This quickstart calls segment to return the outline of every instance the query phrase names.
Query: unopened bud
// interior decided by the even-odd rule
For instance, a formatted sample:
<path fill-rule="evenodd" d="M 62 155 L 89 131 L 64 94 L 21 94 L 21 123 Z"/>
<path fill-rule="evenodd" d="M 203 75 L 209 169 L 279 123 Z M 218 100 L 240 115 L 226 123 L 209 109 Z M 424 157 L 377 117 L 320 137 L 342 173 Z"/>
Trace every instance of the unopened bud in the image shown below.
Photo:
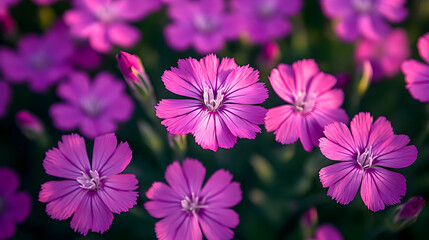
<path fill-rule="evenodd" d="M 141 61 L 138 56 L 121 51 L 116 57 L 120 69 L 124 77 L 128 84 L 132 86 L 136 85 L 142 88 L 143 90 L 148 91 L 151 89 L 151 86 Z"/>
<path fill-rule="evenodd" d="M 168 141 L 171 148 L 175 151 L 181 153 L 185 151 L 187 146 L 186 135 L 172 134 L 168 134 Z"/>
<path fill-rule="evenodd" d="M 301 216 L 301 224 L 304 229 L 310 229 L 314 227 L 317 223 L 318 220 L 318 216 L 317 211 L 315 207 L 313 207 L 309 209 Z"/>
<path fill-rule="evenodd" d="M 363 66 L 362 75 L 357 87 L 357 91 L 360 96 L 363 96 L 369 87 L 371 80 L 373 76 L 373 69 L 370 61 L 368 60 L 366 60 L 363 64 Z"/>
<path fill-rule="evenodd" d="M 258 57 L 258 60 L 261 66 L 268 68 L 272 68 L 277 62 L 280 58 L 281 57 L 281 53 L 279 45 L 275 42 L 274 41 L 266 44 L 262 46 L 261 50 Z"/>
<path fill-rule="evenodd" d="M 16 121 L 18 126 L 24 135 L 28 138 L 34 140 L 41 137 L 44 133 L 44 128 L 39 118 L 38 118 L 27 110 L 20 110 L 16 115 Z"/>
<path fill-rule="evenodd" d="M 411 220 L 417 217 L 425 204 L 425 200 L 421 197 L 413 197 L 406 203 L 399 206 L 399 211 L 396 215 L 395 218 L 395 222 L 397 222 L 403 220 Z"/>

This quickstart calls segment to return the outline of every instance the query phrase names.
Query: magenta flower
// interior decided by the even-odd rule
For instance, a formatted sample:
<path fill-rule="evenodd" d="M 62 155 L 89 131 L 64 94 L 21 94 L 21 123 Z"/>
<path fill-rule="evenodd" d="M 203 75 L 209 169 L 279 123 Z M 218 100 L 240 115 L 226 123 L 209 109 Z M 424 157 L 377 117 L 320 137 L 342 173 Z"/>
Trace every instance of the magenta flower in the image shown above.
<path fill-rule="evenodd" d="M 310 238 L 309 240 L 342 240 L 344 239 L 342 235 L 333 225 L 329 224 L 323 224 L 316 229 L 314 238 Z"/>
<path fill-rule="evenodd" d="M 127 24 L 129 22 L 135 22 L 141 20 L 147 15 L 161 7 L 161 0 L 75 0 L 74 9 L 67 11 L 64 16 L 65 23 L 70 26 L 72 34 L 76 37 L 85 39 L 89 39 L 90 45 L 96 50 L 100 52 L 106 53 L 110 51 L 113 45 L 124 47 L 131 47 L 135 45 L 140 38 L 140 33 L 138 29 Z"/>
<path fill-rule="evenodd" d="M 303 4 L 303 0 L 288 0 L 287 3 L 281 0 L 232 0 L 231 2 L 233 10 L 235 11 L 239 18 L 236 22 L 238 24 L 243 24 L 243 27 L 249 37 L 251 42 L 259 44 L 267 43 L 273 40 L 283 38 L 291 32 L 292 27 L 290 23 L 286 18 L 297 14 L 301 9 Z"/>
<path fill-rule="evenodd" d="M 103 59 L 101 55 L 97 52 L 86 42 L 75 41 L 74 46 L 74 52 L 72 57 L 71 60 L 73 66 L 88 70 L 94 70 L 99 69 Z"/>
<path fill-rule="evenodd" d="M 43 184 L 39 195 L 39 201 L 47 204 L 46 211 L 53 219 L 64 220 L 72 216 L 71 228 L 84 235 L 89 231 L 102 233 L 108 230 L 113 220 L 113 213 L 126 212 L 136 204 L 138 195 L 136 191 L 138 182 L 134 174 L 119 174 L 127 167 L 131 160 L 132 154 L 127 142 L 122 142 L 117 145 L 117 137 L 112 133 L 95 138 L 91 167 L 87 154 L 84 139 L 76 134 L 62 136 L 62 141 L 58 142 L 58 148 L 54 148 L 48 151 L 44 160 L 43 165 L 47 174 L 68 180 L 50 181 Z"/>
<path fill-rule="evenodd" d="M 14 27 L 15 25 L 15 23 L 9 12 L 9 8 L 17 4 L 21 0 L 1 0 L 0 3 L 0 31 L 4 31 L 2 33 L 8 34 Z"/>
<path fill-rule="evenodd" d="M 344 122 L 348 121 L 348 117 L 345 111 L 339 107 L 343 104 L 344 96 L 342 89 L 332 89 L 336 83 L 336 79 L 333 75 L 326 74 L 320 71 L 316 62 L 310 59 L 296 62 L 292 65 L 280 64 L 277 69 L 273 69 L 269 78 L 271 84 L 277 95 L 289 104 L 276 107 L 268 110 L 265 120 L 265 126 L 268 132 L 274 131 L 277 141 L 283 144 L 290 144 L 296 142 L 299 138 L 304 149 L 309 152 L 312 151 L 313 146 L 318 146 L 318 139 L 323 136 L 323 129 L 327 124 L 338 121 Z"/>
<path fill-rule="evenodd" d="M 71 72 L 71 66 L 69 61 L 73 51 L 73 45 L 67 33 L 61 29 L 54 27 L 47 32 L 42 36 L 32 34 L 24 36 L 19 42 L 17 52 L 6 48 L 0 48 L 0 68 L 3 72 L 6 79 L 16 83 L 27 81 L 30 85 L 30 89 L 38 93 L 43 92 L 56 83 Z"/>
<path fill-rule="evenodd" d="M 380 41 L 376 41 L 365 39 L 359 42 L 355 51 L 355 59 L 358 65 L 362 65 L 365 60 L 369 60 L 373 69 L 373 80 L 377 81 L 385 77 L 391 78 L 399 72 L 402 62 L 407 59 L 410 55 L 409 43 L 407 33 L 402 29 L 397 29 L 392 31 L 386 38 Z"/>
<path fill-rule="evenodd" d="M 214 240 L 233 239 L 234 233 L 230 228 L 235 228 L 239 223 L 239 217 L 237 213 L 229 208 L 234 206 L 240 202 L 242 198 L 242 193 L 239 182 L 231 182 L 233 176 L 229 172 L 222 169 L 215 172 L 202 187 L 206 170 L 198 160 L 188 158 L 183 161 L 183 167 L 176 161 L 169 165 L 165 173 L 165 178 L 169 185 L 159 182 L 154 182 L 151 188 L 147 191 L 146 195 L 151 201 L 146 202 L 144 206 L 152 217 L 163 218 L 155 224 L 155 230 L 157 238 L 161 240 L 178 239 L 183 239 L 202 240 L 201 228 L 205 236 L 209 240 Z"/>
<path fill-rule="evenodd" d="M 58 129 L 66 131 L 79 128 L 82 133 L 89 138 L 93 138 L 99 135 L 115 131 L 119 122 L 126 122 L 131 116 L 133 111 L 134 105 L 131 99 L 125 92 L 125 85 L 118 79 L 109 73 L 105 72 L 99 73 L 91 83 L 87 74 L 80 72 L 76 72 L 70 75 L 69 81 L 60 84 L 57 90 L 58 96 L 64 100 L 64 103 L 57 103 L 51 106 L 50 110 L 50 114 L 53 119 L 54 124 Z"/>
<path fill-rule="evenodd" d="M 17 191 L 20 181 L 18 176 L 15 171 L 6 167 L 1 167 L 0 170 L 0 239 L 11 238 L 15 233 L 16 229 L 15 224 L 23 222 L 30 214 L 31 206 L 31 197 L 27 192 Z"/>
<path fill-rule="evenodd" d="M 382 167 L 393 168 L 403 168 L 412 164 L 417 159 L 417 148 L 413 145 L 407 145 L 410 140 L 407 135 L 394 135 L 390 122 L 383 117 L 378 118 L 373 124 L 373 117 L 368 113 L 360 113 L 353 118 L 350 124 L 351 133 L 344 123 L 335 122 L 325 127 L 324 133 L 326 137 L 321 138 L 319 146 L 321 151 L 328 159 L 341 162 L 322 168 L 319 173 L 320 180 L 324 188 L 329 187 L 328 195 L 341 204 L 348 204 L 355 196 L 361 185 L 361 197 L 365 204 L 370 210 L 375 211 L 383 210 L 386 205 L 392 205 L 400 202 L 401 197 L 405 195 L 406 189 L 406 180 L 403 175 L 388 170 Z"/>
<path fill-rule="evenodd" d="M 182 51 L 192 46 L 201 54 L 205 54 L 211 52 L 216 52 L 222 49 L 227 39 L 233 39 L 238 37 L 239 29 L 238 23 L 234 21 L 233 16 L 225 11 L 224 0 L 203 0 L 199 1 L 180 1 L 172 2 L 169 6 L 168 15 L 174 21 L 166 27 L 164 32 L 168 44 L 175 50 Z"/>
<path fill-rule="evenodd" d="M 400 0 L 396 1 L 388 0 L 321 0 L 321 4 L 325 15 L 329 18 L 338 20 L 335 29 L 338 36 L 345 41 L 353 41 L 362 36 L 369 39 L 376 40 L 380 40 L 386 36 L 390 31 L 390 27 L 387 22 L 388 21 L 395 23 L 402 22 L 407 16 L 408 12 L 406 8 L 405 9 L 406 0 Z"/>
<path fill-rule="evenodd" d="M 0 117 L 2 117 L 6 114 L 11 98 L 12 92 L 9 86 L 6 82 L 2 81 L 0 81 Z"/>
<path fill-rule="evenodd" d="M 427 33 L 419 38 L 418 44 L 417 44 L 420 55 L 426 63 L 422 63 L 413 59 L 404 61 L 401 68 L 405 76 L 405 80 L 407 84 L 406 87 L 409 91 L 413 98 L 422 102 L 429 102 L 429 64 L 429 33 Z"/>
<path fill-rule="evenodd" d="M 239 67 L 233 59 L 225 58 L 220 61 L 215 55 L 211 54 L 198 61 L 192 58 L 178 60 L 178 68 L 171 68 L 171 71 L 165 71 L 162 79 L 167 89 L 179 95 L 191 98 L 192 99 L 164 99 L 156 107 L 156 115 L 163 119 L 162 123 L 167 129 L 170 134 L 182 134 L 193 133 L 196 143 L 203 148 L 216 151 L 218 147 L 225 148 L 232 148 L 236 142 L 237 137 L 252 139 L 256 138 L 256 133 L 261 131 L 257 124 L 262 124 L 266 112 L 265 108 L 253 105 L 263 103 L 268 96 L 264 83 L 256 83 L 259 79 L 258 71 L 248 66 Z"/>

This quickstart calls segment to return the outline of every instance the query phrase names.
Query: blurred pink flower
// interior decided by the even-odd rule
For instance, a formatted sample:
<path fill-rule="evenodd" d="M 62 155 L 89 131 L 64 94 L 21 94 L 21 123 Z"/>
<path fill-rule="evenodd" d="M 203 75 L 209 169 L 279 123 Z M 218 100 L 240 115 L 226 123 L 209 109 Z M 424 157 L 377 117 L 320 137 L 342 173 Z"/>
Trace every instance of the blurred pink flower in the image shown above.
<path fill-rule="evenodd" d="M 171 71 L 165 71 L 162 79 L 167 89 L 174 93 L 193 99 L 164 99 L 156 107 L 156 115 L 163 119 L 162 123 L 167 129 L 170 134 L 182 134 L 193 133 L 196 143 L 203 148 L 215 151 L 219 148 L 232 148 L 236 142 L 237 137 L 252 139 L 256 138 L 256 133 L 261 131 L 257 124 L 263 124 L 266 108 L 253 105 L 263 103 L 268 96 L 264 83 L 258 82 L 259 78 L 258 72 L 248 66 L 237 66 L 233 59 L 225 58 L 220 62 L 216 55 L 211 54 L 198 61 L 192 58 L 178 60 L 178 68 L 171 67 Z"/>
<path fill-rule="evenodd" d="M 388 170 L 382 167 L 393 168 L 403 168 L 412 164 L 417 159 L 417 148 L 413 145 L 407 145 L 410 140 L 407 135 L 394 135 L 390 122 L 383 117 L 378 118 L 373 124 L 373 117 L 368 113 L 360 113 L 353 118 L 350 124 L 351 132 L 344 123 L 335 122 L 325 127 L 324 133 L 326 137 L 320 139 L 320 149 L 324 156 L 331 160 L 341 162 L 322 168 L 319 173 L 320 180 L 324 188 L 329 187 L 328 195 L 341 204 L 348 204 L 355 196 L 361 185 L 361 197 L 367 207 L 373 212 L 385 209 L 385 205 L 392 205 L 400 202 L 401 197 L 405 195 L 406 189 L 406 180 L 403 175 Z"/>
<path fill-rule="evenodd" d="M 9 85 L 5 82 L 0 80 L 0 117 L 2 117 L 7 114 L 6 113 L 11 99 L 12 92 Z"/>
<path fill-rule="evenodd" d="M 403 204 L 399 207 L 399 211 L 396 215 L 395 217 L 395 221 L 397 221 L 404 220 L 409 221 L 416 218 L 420 213 L 422 209 L 425 204 L 425 200 L 421 197 L 420 196 L 418 197 L 414 197 L 404 204 Z"/>
<path fill-rule="evenodd" d="M 314 238 L 310 238 L 309 240 L 342 240 L 344 239 L 340 232 L 334 226 L 330 224 L 323 224 L 316 229 L 315 236 Z"/>
<path fill-rule="evenodd" d="M 226 40 L 237 38 L 240 29 L 230 13 L 225 12 L 224 0 L 203 0 L 199 1 L 179 1 L 171 2 L 168 9 L 168 15 L 173 21 L 170 25 L 166 26 L 164 33 L 168 44 L 175 50 L 182 51 L 193 46 L 198 53 L 205 54 L 211 52 L 217 52 L 223 48 Z"/>
<path fill-rule="evenodd" d="M 53 3 L 61 1 L 66 1 L 64 0 L 33 0 L 31 1 L 38 5 L 49 5 Z"/>
<path fill-rule="evenodd" d="M 235 228 L 239 223 L 239 217 L 237 213 L 229 208 L 234 206 L 240 202 L 242 198 L 242 193 L 239 182 L 231 182 L 233 176 L 226 170 L 219 170 L 214 173 L 203 186 L 206 170 L 202 164 L 197 160 L 188 158 L 183 161 L 183 167 L 176 161 L 169 165 L 165 173 L 165 178 L 169 185 L 159 182 L 154 182 L 151 188 L 147 191 L 146 195 L 151 201 L 146 202 L 144 206 L 151 216 L 162 219 L 155 224 L 155 231 L 158 239 L 162 240 L 175 239 L 183 239 L 202 240 L 202 231 L 208 240 L 214 240 L 233 239 L 234 233 L 230 228 Z"/>
<path fill-rule="evenodd" d="M 318 139 L 323 136 L 323 129 L 327 124 L 338 121 L 344 122 L 348 121 L 348 117 L 345 111 L 339 107 L 343 104 L 344 94 L 341 89 L 332 89 L 336 83 L 336 78 L 330 74 L 326 74 L 320 71 L 316 62 L 312 59 L 296 61 L 293 65 L 280 64 L 277 69 L 273 69 L 269 78 L 271 85 L 278 96 L 289 104 L 269 109 L 265 117 L 265 126 L 268 132 L 274 131 L 277 141 L 283 144 L 290 144 L 296 142 L 299 138 L 304 149 L 309 152 L 313 150 L 313 146 L 318 146 Z"/>
<path fill-rule="evenodd" d="M 379 41 L 375 41 L 366 39 L 360 41 L 357 46 L 355 52 L 355 60 L 361 67 L 365 60 L 369 60 L 373 68 L 373 81 L 378 81 L 383 78 L 386 77 L 390 78 L 396 75 L 400 71 L 401 63 L 410 56 L 410 51 L 408 37 L 406 33 L 403 29 L 395 29 L 385 38 Z"/>
<path fill-rule="evenodd" d="M 338 36 L 345 41 L 353 41 L 361 36 L 373 40 L 380 40 L 386 36 L 390 31 L 390 27 L 387 22 L 388 21 L 395 23 L 402 22 L 407 16 L 408 12 L 406 8 L 405 9 L 406 0 L 334 0 L 321 0 L 322 9 L 328 18 L 339 20 L 335 27 L 335 30 Z"/>
<path fill-rule="evenodd" d="M 42 123 L 39 118 L 30 112 L 26 110 L 20 110 L 16 115 L 16 121 L 18 126 L 23 133 L 25 135 L 29 138 L 31 139 L 35 138 L 44 134 L 44 127 Z"/>
<path fill-rule="evenodd" d="M 124 47 L 131 47 L 135 45 L 140 38 L 140 34 L 139 29 L 128 24 L 128 22 L 135 22 L 141 20 L 147 15 L 154 11 L 158 10 L 161 6 L 160 0 L 74 0 L 74 9 L 67 11 L 64 15 L 65 22 L 70 26 L 72 35 L 79 38 L 89 39 L 90 45 L 96 50 L 100 52 L 106 53 L 110 51 L 113 45 Z"/>
<path fill-rule="evenodd" d="M 50 109 L 50 114 L 56 127 L 61 130 L 65 131 L 79 128 L 82 133 L 89 138 L 93 138 L 99 135 L 115 131 L 117 127 L 117 122 L 126 122 L 131 116 L 133 111 L 134 105 L 131 99 L 125 92 L 125 86 L 121 80 L 106 72 L 100 72 L 91 83 L 89 76 L 81 72 L 75 72 L 70 75 L 69 81 L 63 83 L 58 86 L 57 95 L 66 102 L 53 104 Z"/>
<path fill-rule="evenodd" d="M 422 102 L 429 102 L 429 64 L 429 33 L 427 33 L 419 38 L 418 44 L 417 44 L 420 55 L 426 63 L 422 63 L 413 59 L 404 61 L 402 65 L 402 71 L 405 75 L 406 87 L 414 98 Z"/>
<path fill-rule="evenodd" d="M 23 222 L 29 215 L 31 208 L 31 199 L 30 195 L 26 192 L 19 191 L 18 193 L 17 189 L 20 183 L 20 179 L 15 171 L 6 167 L 0 167 L 0 239 L 5 239 L 13 237 L 15 233 L 16 229 L 15 224 Z"/>
<path fill-rule="evenodd" d="M 91 167 L 87 154 L 84 139 L 76 134 L 62 136 L 62 141 L 58 142 L 58 148 L 53 148 L 47 152 L 43 164 L 46 173 L 53 176 L 68 179 L 57 181 L 50 181 L 42 184 L 39 196 L 39 202 L 47 203 L 46 212 L 52 219 L 65 220 L 73 215 L 71 222 L 71 228 L 84 235 L 89 231 L 102 233 L 108 230 L 113 220 L 112 212 L 117 214 L 129 211 L 136 203 L 138 195 L 136 191 L 138 182 L 134 174 L 120 174 L 128 165 L 132 158 L 132 152 L 127 143 L 122 142 L 117 145 L 117 137 L 112 133 L 95 138 Z"/>
<path fill-rule="evenodd" d="M 0 48 L 0 69 L 4 72 L 5 79 L 15 83 L 28 82 L 31 90 L 38 93 L 43 92 L 56 83 L 71 72 L 71 67 L 69 59 L 73 51 L 73 45 L 67 33 L 58 28 L 53 27 L 42 36 L 31 34 L 27 35 L 20 39 L 17 52 L 7 48 Z"/>
<path fill-rule="evenodd" d="M 287 2 L 280 0 L 232 0 L 231 3 L 233 10 L 237 15 L 238 19 L 234 23 L 241 25 L 249 37 L 251 42 L 259 44 L 267 43 L 273 40 L 283 38 L 291 32 L 292 26 L 286 17 L 295 16 L 301 9 L 303 4 L 303 0 L 288 0 Z"/>

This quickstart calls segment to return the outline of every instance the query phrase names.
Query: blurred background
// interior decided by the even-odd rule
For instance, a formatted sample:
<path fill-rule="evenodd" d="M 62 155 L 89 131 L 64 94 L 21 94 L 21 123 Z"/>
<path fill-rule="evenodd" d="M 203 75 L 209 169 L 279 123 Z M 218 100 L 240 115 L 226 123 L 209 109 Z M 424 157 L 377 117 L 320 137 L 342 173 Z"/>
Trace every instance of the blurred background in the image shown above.
<path fill-rule="evenodd" d="M 340 205 L 329 197 L 319 181 L 318 170 L 332 163 L 316 149 L 309 153 L 304 151 L 300 143 L 285 145 L 276 142 L 273 133 L 267 133 L 265 129 L 254 140 L 240 139 L 232 149 L 220 149 L 216 152 L 204 150 L 194 142 L 193 136 L 187 134 L 183 148 L 170 147 L 167 132 L 158 119 L 151 118 L 135 99 L 135 111 L 129 121 L 120 124 L 116 133 L 119 141 L 128 141 L 133 152 L 133 159 L 125 171 L 136 174 L 139 181 L 139 195 L 138 204 L 128 212 L 116 216 L 109 230 L 102 234 L 89 233 L 84 237 L 70 229 L 70 220 L 60 221 L 51 219 L 45 212 L 46 204 L 37 202 L 41 184 L 55 178 L 45 173 L 42 164 L 46 150 L 56 146 L 62 135 L 68 133 L 54 128 L 48 109 L 53 103 L 62 101 L 56 94 L 56 87 L 52 87 L 42 94 L 32 92 L 26 84 L 11 84 L 13 94 L 6 113 L 0 120 L 0 166 L 8 166 L 16 170 L 21 178 L 20 190 L 28 191 L 32 197 L 32 210 L 27 220 L 18 225 L 14 239 L 155 239 L 154 225 L 157 220 L 149 215 L 142 206 L 147 199 L 144 194 L 154 181 L 164 181 L 165 167 L 173 161 L 190 157 L 199 159 L 207 169 L 208 177 L 219 168 L 228 169 L 234 176 L 234 180 L 240 182 L 243 192 L 243 201 L 233 208 L 240 214 L 240 225 L 234 230 L 236 239 L 305 239 L 311 231 L 302 225 L 301 216 L 312 207 L 317 208 L 318 224 L 331 223 L 341 232 L 345 239 L 425 239 L 429 218 L 429 210 L 425 207 L 415 223 L 400 229 L 392 223 L 397 205 L 375 213 L 368 210 L 360 198 L 359 193 L 349 205 Z M 248 65 L 260 71 L 260 81 L 267 83 L 269 98 L 261 105 L 268 109 L 285 103 L 273 92 L 268 80 L 271 69 L 281 62 L 289 64 L 304 58 L 314 58 L 323 72 L 346 77 L 344 107 L 350 118 L 360 111 L 370 112 L 374 117 L 384 116 L 391 121 L 395 134 L 407 134 L 419 150 L 418 159 L 410 167 L 396 170 L 407 178 L 407 192 L 402 203 L 417 195 L 429 200 L 429 139 L 427 135 L 429 123 L 429 105 L 414 100 L 406 89 L 403 73 L 399 73 L 370 85 L 360 99 L 356 99 L 356 85 L 360 78 L 361 72 L 354 59 L 356 43 L 344 43 L 333 32 L 333 21 L 325 17 L 317 0 L 305 0 L 302 10 L 290 19 L 293 29 L 287 37 L 272 40 L 274 55 L 265 59 L 267 45 L 253 44 L 244 36 L 229 42 L 216 54 L 220 57 L 233 57 L 238 65 Z M 174 51 L 165 41 L 163 30 L 171 21 L 167 15 L 167 5 L 163 5 L 159 10 L 132 24 L 142 32 L 142 38 L 135 46 L 127 49 L 115 47 L 108 53 L 101 54 L 101 64 L 95 69 L 85 71 L 93 78 L 99 71 L 108 71 L 122 79 L 115 56 L 122 50 L 138 55 L 142 60 L 158 101 L 163 98 L 178 98 L 165 88 L 160 78 L 164 71 L 176 66 L 178 59 L 191 57 L 199 59 L 204 56 L 191 48 L 185 51 Z M 20 38 L 29 33 L 44 33 L 73 5 L 68 1 L 60 1 L 50 5 L 38 5 L 28 0 L 23 0 L 8 10 L 15 22 L 14 30 L 10 32 L 3 31 L 0 40 L 1 46 L 15 49 Z M 393 26 L 403 28 L 408 35 L 411 58 L 421 60 L 416 45 L 418 38 L 429 30 L 429 1 L 409 0 L 405 3 L 410 13 L 405 21 Z M 44 125 L 47 136 L 42 140 L 27 138 L 16 124 L 16 113 L 25 108 L 40 118 Z M 92 153 L 93 140 L 86 139 L 88 153 Z"/>

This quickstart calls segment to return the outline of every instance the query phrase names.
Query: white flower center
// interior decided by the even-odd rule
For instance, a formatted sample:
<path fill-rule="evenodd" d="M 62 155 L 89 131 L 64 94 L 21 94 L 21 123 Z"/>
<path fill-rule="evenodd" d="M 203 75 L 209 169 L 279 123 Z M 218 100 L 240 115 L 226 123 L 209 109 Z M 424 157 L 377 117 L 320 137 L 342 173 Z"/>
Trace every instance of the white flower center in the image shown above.
<path fill-rule="evenodd" d="M 375 1 L 373 0 L 353 0 L 352 3 L 354 7 L 358 12 L 363 13 L 368 13 L 372 11 L 374 4 Z"/>
<path fill-rule="evenodd" d="M 100 102 L 98 98 L 90 96 L 92 97 L 88 97 L 81 99 L 80 103 L 82 108 L 87 115 L 92 117 L 96 117 L 97 116 L 101 113 L 103 108 L 101 103 Z"/>
<path fill-rule="evenodd" d="M 80 183 L 82 188 L 90 190 L 98 190 L 102 183 L 102 180 L 106 177 L 101 177 L 100 179 L 98 172 L 95 170 L 91 170 L 90 169 L 89 174 L 82 172 L 82 176 L 77 178 L 77 182 Z"/>
<path fill-rule="evenodd" d="M 193 18 L 193 24 L 196 30 L 201 33 L 206 34 L 213 32 L 217 27 L 217 22 L 212 18 L 208 16 L 200 15 L 198 15 Z"/>
<path fill-rule="evenodd" d="M 224 94 L 222 94 L 221 90 L 217 90 L 217 93 L 215 97 L 213 90 L 212 89 L 208 87 L 204 87 L 204 94 L 203 92 L 204 103 L 208 111 L 213 112 L 217 111 L 218 109 L 222 104 L 222 102 L 224 98 Z"/>
<path fill-rule="evenodd" d="M 102 22 L 106 24 L 108 24 L 114 22 L 116 18 L 116 14 L 115 9 L 114 7 L 106 6 L 102 6 L 97 9 L 95 13 L 96 17 Z"/>
<path fill-rule="evenodd" d="M 358 153 L 357 157 L 357 161 L 360 166 L 365 169 L 371 167 L 372 167 L 373 162 L 376 157 L 372 151 L 372 147 L 371 145 L 368 149 L 367 147 L 363 153 L 360 153 L 359 149 L 357 149 Z"/>
<path fill-rule="evenodd" d="M 185 196 L 185 197 L 181 202 L 182 209 L 187 212 L 192 213 L 194 216 L 201 208 L 205 208 L 207 207 L 203 205 L 198 196 L 194 196 L 196 195 L 193 193 L 191 195 L 191 199 L 189 196 Z"/>
<path fill-rule="evenodd" d="M 258 10 L 257 8 L 257 12 L 258 12 L 260 17 L 264 18 L 268 18 L 274 15 L 277 6 L 276 6 L 275 2 L 271 1 L 263 1 L 259 6 Z"/>
<path fill-rule="evenodd" d="M 299 92 L 298 94 L 294 96 L 295 100 L 294 107 L 296 112 L 303 113 L 307 113 L 312 111 L 314 107 L 315 103 L 315 99 L 311 94 L 307 94 L 302 92 Z"/>

